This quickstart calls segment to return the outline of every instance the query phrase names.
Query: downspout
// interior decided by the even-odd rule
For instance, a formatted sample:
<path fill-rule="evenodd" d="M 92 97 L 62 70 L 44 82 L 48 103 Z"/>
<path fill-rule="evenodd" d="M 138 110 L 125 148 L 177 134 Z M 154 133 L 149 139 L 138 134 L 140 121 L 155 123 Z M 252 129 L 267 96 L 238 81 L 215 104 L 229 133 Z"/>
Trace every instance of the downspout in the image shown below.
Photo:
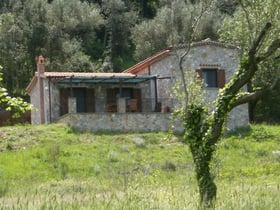
<path fill-rule="evenodd" d="M 158 92 L 157 88 L 158 90 L 157 85 L 157 77 L 155 77 L 154 80 L 154 87 L 155 101 L 155 107 L 157 107 L 158 101 Z M 148 75 L 151 76 L 151 72 L 150 65 L 148 67 Z"/>
<path fill-rule="evenodd" d="M 123 93 L 122 88 L 122 80 L 120 78 L 119 83 L 119 88 L 120 92 L 119 95 L 120 93 L 119 98 L 122 98 L 122 91 Z"/>
<path fill-rule="evenodd" d="M 158 101 L 158 92 L 157 88 L 158 90 L 157 85 L 157 77 L 154 78 L 155 94 L 155 102 L 157 107 Z"/>
<path fill-rule="evenodd" d="M 74 97 L 73 91 L 72 82 L 74 76 L 73 74 L 70 78 L 70 97 Z"/>

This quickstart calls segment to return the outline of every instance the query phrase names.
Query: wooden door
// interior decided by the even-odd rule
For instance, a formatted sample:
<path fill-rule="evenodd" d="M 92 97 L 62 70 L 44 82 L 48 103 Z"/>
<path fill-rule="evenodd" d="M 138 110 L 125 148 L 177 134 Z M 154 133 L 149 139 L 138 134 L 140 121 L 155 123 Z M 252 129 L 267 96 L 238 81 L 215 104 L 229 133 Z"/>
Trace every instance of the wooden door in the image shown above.
<path fill-rule="evenodd" d="M 137 104 L 138 110 L 136 111 L 141 112 L 142 112 L 142 100 L 141 93 L 141 89 L 133 89 L 133 98 L 137 100 Z"/>
<path fill-rule="evenodd" d="M 62 116 L 68 113 L 68 104 L 69 90 L 65 88 L 61 88 L 60 91 L 60 116 Z"/>
<path fill-rule="evenodd" d="M 95 112 L 95 90 L 93 89 L 87 89 L 86 92 L 86 112 Z"/>

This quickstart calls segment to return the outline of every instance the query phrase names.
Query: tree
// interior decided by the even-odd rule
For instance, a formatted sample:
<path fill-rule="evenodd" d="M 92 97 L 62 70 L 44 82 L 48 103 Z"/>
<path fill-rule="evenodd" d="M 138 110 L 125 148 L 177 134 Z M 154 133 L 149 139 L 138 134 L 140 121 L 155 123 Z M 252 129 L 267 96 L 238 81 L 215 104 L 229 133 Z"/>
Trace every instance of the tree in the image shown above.
<path fill-rule="evenodd" d="M 105 29 L 106 27 L 105 41 L 107 44 L 107 50 L 106 55 L 109 59 L 111 63 L 114 72 L 118 72 L 122 70 L 125 64 L 123 58 L 129 55 L 127 52 L 131 52 L 130 31 L 131 27 L 134 25 L 136 18 L 136 14 L 132 11 L 128 10 L 128 8 L 122 0 L 105 0 L 102 6 L 102 12 L 104 16 L 105 20 Z"/>
<path fill-rule="evenodd" d="M 262 52 L 271 42 L 271 41 L 279 37 L 280 29 L 280 21 L 279 23 L 280 9 L 279 10 L 280 0 L 270 0 L 266 1 L 256 0 L 237 0 L 236 2 L 240 5 L 233 17 L 228 16 L 228 17 L 224 19 L 222 26 L 219 31 L 221 40 L 227 42 L 236 44 L 237 46 L 241 46 L 240 58 L 246 56 L 246 53 L 254 41 L 254 37 L 259 33 L 262 26 L 268 22 L 272 23 L 273 27 L 270 34 L 265 38 L 260 46 Z M 272 58 L 267 60 L 259 64 L 259 70 L 248 84 L 248 91 L 252 91 L 258 87 L 267 86 L 274 82 L 270 80 L 278 76 L 279 72 L 275 71 L 274 69 L 279 69 L 280 63 L 279 59 Z M 254 113 L 258 103 L 257 103 L 259 99 L 253 101 L 249 103 L 250 113 L 250 119 L 252 122 L 255 121 Z"/>
<path fill-rule="evenodd" d="M 28 51 L 27 47 L 28 45 L 26 37 L 30 36 L 30 28 L 21 16 L 16 16 L 11 13 L 5 13 L 0 16 L 0 63 L 3 67 L 3 77 L 4 79 L 3 84 L 8 90 L 12 95 L 23 95 L 23 88 L 22 84 L 27 84 L 27 82 L 31 76 L 29 66 L 30 62 L 27 61 L 28 55 Z"/>
<path fill-rule="evenodd" d="M 213 110 L 209 110 L 205 104 L 195 98 L 192 93 L 193 89 L 204 88 L 198 80 L 188 85 L 183 69 L 182 64 L 191 47 L 190 43 L 185 53 L 179 57 L 180 69 L 182 73 L 182 84 L 180 87 L 183 92 L 183 99 L 181 108 L 176 112 L 181 118 L 184 128 L 184 139 L 190 148 L 193 158 L 201 202 L 204 207 L 213 207 L 216 196 L 217 189 L 210 166 L 222 133 L 227 114 L 235 107 L 242 104 L 247 103 L 263 95 L 273 87 L 276 81 L 276 79 L 268 85 L 264 85 L 259 89 L 249 92 L 242 92 L 242 88 L 248 84 L 257 73 L 261 64 L 265 62 L 270 58 L 275 56 L 279 58 L 277 51 L 280 47 L 280 40 L 278 37 L 266 42 L 266 46 L 263 46 L 265 40 L 272 35 L 275 28 L 269 21 L 260 28 L 255 28 L 256 33 L 242 38 L 249 39 L 252 41 L 243 52 L 243 55 L 240 61 L 239 67 L 235 74 L 224 88 L 220 90 L 216 100 L 215 105 Z M 207 10 L 207 5 L 201 11 L 200 15 L 193 22 L 193 28 L 192 35 L 194 36 L 200 18 Z"/>
<path fill-rule="evenodd" d="M 12 111 L 13 112 L 13 116 L 14 118 L 21 116 L 19 115 L 29 110 L 31 110 L 31 105 L 24 101 L 23 100 L 22 98 L 16 97 L 18 98 L 14 97 L 9 96 L 9 95 L 6 89 L 3 87 L 2 82 L 2 71 L 1 73 L 2 68 L 0 65 L 0 109 L 4 109 L 8 111 Z"/>
<path fill-rule="evenodd" d="M 96 40 L 95 32 L 103 23 L 99 8 L 95 5 L 84 2 L 72 0 L 53 0 L 48 3 L 44 0 L 28 0 L 16 1 L 6 0 L 0 14 L 0 49 L 0 63 L 3 67 L 3 84 L 11 95 L 25 95 L 25 89 L 36 69 L 35 57 L 41 54 L 48 58 L 47 68 L 56 71 L 96 71 L 99 66 L 93 64 L 93 61 L 97 61 L 103 53 L 99 53 L 99 57 L 90 55 L 93 46 L 95 46 Z"/>
<path fill-rule="evenodd" d="M 90 58 L 90 55 L 85 53 L 85 51 L 89 52 L 92 48 L 89 46 L 94 46 L 95 41 L 95 30 L 99 28 L 104 23 L 99 9 L 96 5 L 74 0 L 54 0 L 48 7 L 47 13 L 48 19 L 47 26 L 48 32 L 47 41 L 45 45 L 46 52 L 44 54 L 48 59 L 48 68 L 57 70 L 80 71 L 96 71 L 95 66 Z M 82 46 L 88 46 L 86 49 Z"/>
<path fill-rule="evenodd" d="M 136 59 L 139 60 L 143 59 L 150 55 L 171 45 L 185 43 L 189 42 L 190 38 L 192 23 L 193 19 L 198 16 L 203 6 L 204 2 L 194 3 L 189 2 L 191 1 L 179 0 L 175 0 L 173 1 L 163 1 L 161 6 L 158 10 L 156 15 L 154 19 L 149 20 L 145 20 L 134 27 L 132 32 L 132 36 L 134 43 L 136 47 L 135 56 Z M 200 19 L 199 29 L 197 31 L 195 39 L 198 40 L 204 39 L 206 38 L 217 39 L 216 31 L 220 21 L 219 10 L 208 10 Z"/>

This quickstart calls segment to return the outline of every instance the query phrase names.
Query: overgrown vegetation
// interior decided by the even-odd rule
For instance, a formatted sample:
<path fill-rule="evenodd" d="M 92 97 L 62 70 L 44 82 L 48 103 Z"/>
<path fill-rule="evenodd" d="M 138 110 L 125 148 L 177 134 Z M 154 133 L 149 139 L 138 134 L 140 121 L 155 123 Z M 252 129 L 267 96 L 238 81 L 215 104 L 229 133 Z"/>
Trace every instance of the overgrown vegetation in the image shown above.
<path fill-rule="evenodd" d="M 168 140 L 167 133 L 110 134 L 100 133 L 77 133 L 66 126 L 61 124 L 51 124 L 53 125 L 4 127 L 0 128 L 0 209 L 159 209 L 198 209 L 199 198 L 193 163 L 189 149 L 180 136 L 172 136 Z M 279 195 L 280 187 L 280 126 L 253 125 L 227 134 L 218 145 L 211 168 L 216 177 L 216 182 L 219 189 L 216 202 L 216 209 L 279 209 L 280 205 Z"/>

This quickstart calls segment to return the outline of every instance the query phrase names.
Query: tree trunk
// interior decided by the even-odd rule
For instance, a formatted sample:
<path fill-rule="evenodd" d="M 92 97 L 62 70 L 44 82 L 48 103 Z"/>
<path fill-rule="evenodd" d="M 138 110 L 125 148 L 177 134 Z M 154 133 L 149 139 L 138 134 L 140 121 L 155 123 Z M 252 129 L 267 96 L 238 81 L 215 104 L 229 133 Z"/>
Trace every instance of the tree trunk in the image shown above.
<path fill-rule="evenodd" d="M 185 135 L 186 141 L 190 148 L 194 162 L 197 182 L 198 183 L 200 199 L 200 203 L 203 208 L 209 208 L 213 207 L 216 199 L 216 195 L 217 189 L 216 185 L 214 182 L 214 178 L 210 171 L 210 163 L 212 159 L 213 152 L 215 151 L 215 144 L 209 145 L 215 140 L 209 140 L 214 137 L 204 136 L 208 129 L 209 131 L 209 126 L 204 124 L 204 119 L 205 111 L 201 105 L 194 105 L 189 107 L 188 112 L 185 112 L 188 114 L 185 119 L 186 120 L 185 129 Z M 206 144 L 207 141 L 210 144 Z"/>
<path fill-rule="evenodd" d="M 215 183 L 214 182 L 214 177 L 211 175 L 210 170 L 209 164 L 210 162 L 206 159 L 201 157 L 197 157 L 195 162 L 195 166 L 196 176 L 198 184 L 199 189 L 200 201 L 201 205 L 206 208 L 213 207 L 216 199 L 217 188 Z"/>

